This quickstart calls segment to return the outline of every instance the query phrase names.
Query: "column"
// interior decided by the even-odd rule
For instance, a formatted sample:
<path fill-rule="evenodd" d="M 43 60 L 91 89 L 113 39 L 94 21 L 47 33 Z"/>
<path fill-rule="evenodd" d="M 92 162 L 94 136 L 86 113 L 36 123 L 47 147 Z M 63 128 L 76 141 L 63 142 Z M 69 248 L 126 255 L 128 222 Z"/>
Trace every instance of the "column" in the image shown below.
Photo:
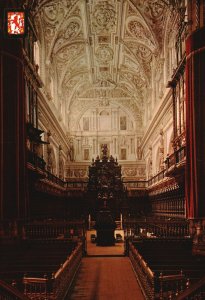
<path fill-rule="evenodd" d="M 187 56 L 186 73 L 186 128 L 187 150 L 186 179 L 186 209 L 188 218 L 193 219 L 201 218 L 205 217 L 205 186 L 204 182 L 205 174 L 205 120 L 205 87 L 204 83 L 205 73 L 205 27 L 203 27 L 195 31 L 189 36 L 186 42 L 186 52 Z"/>
<path fill-rule="evenodd" d="M 0 92 L 0 115 L 1 129 L 0 136 L 1 140 L 0 151 L 0 173 L 0 186 L 1 216 L 0 214 L 1 221 L 15 222 L 26 218 L 28 214 L 27 191 L 26 149 L 26 123 L 25 119 L 26 115 L 25 106 L 25 83 L 23 70 L 22 39 L 9 39 L 4 37 L 2 31 L 0 34 Z M 0 14 L 3 14 L 3 11 Z"/>

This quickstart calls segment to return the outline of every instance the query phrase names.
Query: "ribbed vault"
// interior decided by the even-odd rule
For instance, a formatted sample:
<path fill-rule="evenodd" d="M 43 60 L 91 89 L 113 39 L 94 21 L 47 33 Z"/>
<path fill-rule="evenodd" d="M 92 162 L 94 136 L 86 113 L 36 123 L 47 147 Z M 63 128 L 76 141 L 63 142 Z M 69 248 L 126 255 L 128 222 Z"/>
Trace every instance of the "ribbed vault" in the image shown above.
<path fill-rule="evenodd" d="M 57 0 L 47 1 L 36 1 L 34 17 L 40 51 L 40 72 L 45 84 L 58 108 L 62 110 L 64 117 L 69 120 L 69 129 L 74 129 L 74 115 L 78 119 L 83 111 L 98 104 L 108 106 L 115 102 L 129 110 L 131 114 L 143 125 L 143 117 L 146 105 L 151 96 L 151 90 L 154 73 L 153 68 L 160 64 L 164 49 L 165 25 L 169 10 L 164 0 L 128 0 L 120 1 L 116 0 L 108 1 L 90 0 L 86 1 L 80 0 Z"/>

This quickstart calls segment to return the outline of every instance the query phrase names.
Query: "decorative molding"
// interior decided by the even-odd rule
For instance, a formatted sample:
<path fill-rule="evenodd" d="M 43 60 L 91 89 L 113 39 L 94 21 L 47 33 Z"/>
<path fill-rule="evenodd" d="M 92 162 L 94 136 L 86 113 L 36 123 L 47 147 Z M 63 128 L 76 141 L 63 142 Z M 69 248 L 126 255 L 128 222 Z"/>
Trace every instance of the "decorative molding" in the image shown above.
<path fill-rule="evenodd" d="M 160 126 L 160 123 L 161 121 L 169 111 L 172 106 L 172 94 L 170 88 L 166 93 L 156 109 L 156 113 L 154 114 L 152 119 L 148 125 L 145 131 L 145 133 L 142 140 L 142 145 L 141 143 L 142 149 L 143 149 L 148 142 L 158 126 Z"/>
<path fill-rule="evenodd" d="M 40 120 L 47 130 L 51 130 L 51 132 L 55 133 L 56 137 L 58 137 L 59 141 L 59 146 L 60 144 L 64 146 L 64 152 L 67 152 L 67 150 L 69 147 L 67 138 L 66 134 L 67 130 L 61 126 L 49 105 L 43 93 L 39 89 L 38 97 L 39 95 L 39 101 L 38 105 L 39 113 L 39 118 Z"/>

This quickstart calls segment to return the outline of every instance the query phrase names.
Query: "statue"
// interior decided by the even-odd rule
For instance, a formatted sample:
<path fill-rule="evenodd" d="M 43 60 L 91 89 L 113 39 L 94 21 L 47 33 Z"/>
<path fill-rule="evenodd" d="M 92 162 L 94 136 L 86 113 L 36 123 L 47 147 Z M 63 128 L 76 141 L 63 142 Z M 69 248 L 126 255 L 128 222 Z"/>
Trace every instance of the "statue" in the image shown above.
<path fill-rule="evenodd" d="M 103 156 L 107 156 L 108 150 L 107 144 L 103 144 L 102 146 L 102 150 Z"/>
<path fill-rule="evenodd" d="M 138 160 L 141 160 L 142 158 L 142 151 L 140 146 L 138 146 L 137 149 L 137 156 Z"/>
<path fill-rule="evenodd" d="M 68 151 L 68 160 L 72 162 L 74 161 L 74 150 L 73 143 L 71 143 L 69 148 Z"/>
<path fill-rule="evenodd" d="M 137 159 L 140 160 L 142 159 L 142 155 L 141 142 L 141 138 L 137 138 Z"/>
<path fill-rule="evenodd" d="M 160 139 L 159 154 L 159 169 L 160 171 L 164 169 L 164 139 L 163 132 L 161 129 L 160 134 Z"/>

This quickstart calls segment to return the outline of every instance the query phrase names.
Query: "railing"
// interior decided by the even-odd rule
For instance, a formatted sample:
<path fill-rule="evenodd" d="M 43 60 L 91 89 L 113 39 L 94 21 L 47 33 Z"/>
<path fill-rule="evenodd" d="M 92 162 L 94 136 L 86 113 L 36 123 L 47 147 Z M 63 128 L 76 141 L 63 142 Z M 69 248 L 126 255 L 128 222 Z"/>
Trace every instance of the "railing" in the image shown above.
<path fill-rule="evenodd" d="M 152 178 L 148 180 L 148 186 L 150 186 L 158 182 L 164 178 L 166 177 L 165 174 L 165 169 L 164 169 L 156 175 L 152 177 Z"/>
<path fill-rule="evenodd" d="M 83 246 L 81 242 L 56 273 L 52 274 L 52 278 L 47 278 L 46 274 L 43 278 L 25 277 L 23 278 L 24 288 L 24 294 L 30 298 L 28 299 L 38 299 L 55 300 L 64 299 L 71 285 L 73 279 L 78 269 L 81 262 L 82 256 Z"/>
<path fill-rule="evenodd" d="M 76 181 L 74 182 L 65 182 L 65 185 L 67 189 L 80 189 L 85 190 L 87 187 L 88 182 L 86 181 Z"/>
<path fill-rule="evenodd" d="M 33 152 L 29 150 L 27 152 L 27 161 L 32 164 L 35 168 L 39 168 L 43 170 L 44 172 L 45 170 L 46 163 L 43 159 Z"/>
<path fill-rule="evenodd" d="M 185 158 L 186 154 L 186 150 L 185 146 L 183 147 L 182 147 L 166 158 L 165 162 L 166 168 L 164 169 L 154 176 L 147 181 L 146 180 L 138 181 L 130 181 L 125 179 L 123 183 L 126 189 L 130 190 L 133 189 L 146 189 L 147 187 L 152 185 L 158 182 L 166 177 L 166 172 L 170 167 L 174 166 Z M 48 180 L 60 186 L 69 190 L 69 189 L 78 190 L 85 190 L 87 187 L 87 181 L 77 181 L 67 182 L 54 175 L 48 171 L 46 171 L 47 176 L 46 176 Z M 37 167 L 45 171 L 45 166 L 46 164 L 44 160 L 31 151 L 28 151 L 28 162 L 29 162 L 35 167 Z"/>
<path fill-rule="evenodd" d="M 31 299 L 48 299 L 48 295 L 49 295 L 51 291 L 50 288 L 50 283 L 48 277 L 47 279 L 47 275 L 45 275 L 44 278 L 25 277 L 23 278 L 24 290 L 24 294 L 28 296 L 30 300 Z"/>
<path fill-rule="evenodd" d="M 143 189 L 147 187 L 147 181 L 133 181 L 127 180 L 129 181 L 123 180 L 123 184 L 128 190 L 131 189 L 136 189 L 136 188 L 138 189 L 143 188 Z"/>
<path fill-rule="evenodd" d="M 54 276 L 53 288 L 54 298 L 52 299 L 64 299 L 65 295 L 68 291 L 71 285 L 73 279 L 80 265 L 82 257 L 83 249 L 83 247 L 82 242 L 73 253 L 64 264 L 61 269 L 58 270 Z"/>
<path fill-rule="evenodd" d="M 44 173 L 45 171 L 45 178 L 43 179 L 46 179 L 51 182 L 63 188 L 68 190 L 71 189 L 75 190 L 80 190 L 82 191 L 86 189 L 87 187 L 87 181 L 84 180 L 84 181 L 67 182 L 63 180 L 57 176 L 45 169 L 46 163 L 43 159 L 33 152 L 29 150 L 27 152 L 27 159 L 28 163 L 32 164 L 34 168 L 40 168 Z"/>
<path fill-rule="evenodd" d="M 66 185 L 66 183 L 61 179 L 48 171 L 46 171 L 47 176 L 46 177 L 47 179 L 53 183 L 58 185 L 64 188 Z"/>
<path fill-rule="evenodd" d="M 168 299 L 172 299 L 186 288 L 186 286 L 187 282 L 184 274 L 183 274 L 181 270 L 180 273 L 175 275 L 164 275 L 161 273 L 158 279 L 159 280 L 160 290 L 158 295 L 158 293 L 154 296 L 157 296 L 154 298 L 164 299 L 164 300 Z"/>
<path fill-rule="evenodd" d="M 166 158 L 165 163 L 166 168 L 161 171 L 157 174 L 148 180 L 148 186 L 150 186 L 158 182 L 164 178 L 166 177 L 166 172 L 170 167 L 174 166 L 182 161 L 183 161 L 186 156 L 186 147 L 184 146 L 182 147 Z"/>
<path fill-rule="evenodd" d="M 84 234 L 85 223 L 83 221 L 75 222 L 56 222 L 58 221 L 43 222 L 37 221 L 39 222 L 28 223 L 30 224 L 25 224 L 24 229 L 25 237 L 23 238 L 40 239 L 44 238 L 48 239 L 63 238 L 67 238 L 75 236 L 80 236 L 81 238 Z"/>
<path fill-rule="evenodd" d="M 147 264 L 143 259 L 142 257 L 131 243 L 129 241 L 129 255 L 132 265 L 134 269 L 139 283 L 142 289 L 143 293 L 146 297 L 146 299 L 150 300 L 154 299 L 154 274 L 151 270 L 147 265 Z"/>
<path fill-rule="evenodd" d="M 195 283 L 189 286 L 188 282 L 187 285 L 187 289 L 185 290 L 181 293 L 175 298 L 173 299 L 178 300 L 192 300 L 196 299 L 197 300 L 201 300 L 205 299 L 205 277 L 202 278 L 202 279 Z"/>
<path fill-rule="evenodd" d="M 129 242 L 129 256 L 137 278 L 139 284 L 142 290 L 144 295 L 147 300 L 151 300 L 158 299 L 163 300 L 172 299 L 186 288 L 187 284 L 184 274 L 180 270 L 179 274 L 167 275 L 163 275 L 162 273 L 158 276 L 152 271 L 143 258 L 132 244 L 133 243 Z M 181 300 L 185 298 L 180 298 Z"/>
<path fill-rule="evenodd" d="M 8 284 L 1 280 L 0 281 L 0 299 L 3 300 L 29 300 L 29 298 L 23 294 L 14 287 L 13 286 Z"/>
<path fill-rule="evenodd" d="M 172 217 L 179 218 L 185 218 L 185 201 L 184 196 L 180 196 L 180 194 L 177 199 L 176 199 L 173 194 L 173 199 L 164 199 L 152 200 L 151 203 L 152 209 L 152 213 L 157 216 L 163 216 L 168 218 L 169 217 L 174 218 Z"/>
<path fill-rule="evenodd" d="M 123 227 L 125 231 L 125 235 L 130 236 L 130 235 L 135 236 L 140 236 L 143 232 L 143 236 L 151 233 L 155 236 L 160 237 L 179 237 L 189 236 L 189 223 L 185 221 L 171 221 L 164 220 L 166 221 L 160 220 L 151 220 L 148 222 L 144 221 L 128 220 L 124 220 L 123 225 Z"/>
<path fill-rule="evenodd" d="M 186 156 L 186 147 L 184 146 L 182 147 L 174 152 L 174 153 L 167 157 L 165 161 L 166 169 L 167 170 L 171 167 L 176 165 L 176 164 L 181 162 Z"/>

